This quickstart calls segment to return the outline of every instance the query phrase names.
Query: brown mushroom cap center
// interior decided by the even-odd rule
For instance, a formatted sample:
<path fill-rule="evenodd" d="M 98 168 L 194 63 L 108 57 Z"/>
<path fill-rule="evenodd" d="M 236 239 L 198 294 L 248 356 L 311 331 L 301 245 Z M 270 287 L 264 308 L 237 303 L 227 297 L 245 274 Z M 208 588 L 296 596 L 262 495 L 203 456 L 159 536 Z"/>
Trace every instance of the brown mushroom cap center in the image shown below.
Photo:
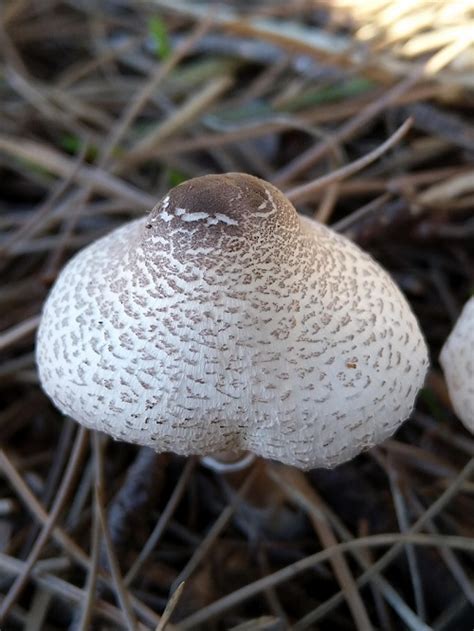
<path fill-rule="evenodd" d="M 272 185 L 255 177 L 239 173 L 231 173 L 223 175 L 209 175 L 193 179 L 177 186 L 161 199 L 151 212 L 140 236 L 141 246 L 148 260 L 164 255 L 172 255 L 174 259 L 184 263 L 196 260 L 202 268 L 214 265 L 228 255 L 235 261 L 238 252 L 247 253 L 254 249 L 275 252 L 286 246 L 300 231 L 300 222 L 295 209 L 282 193 Z M 203 261 L 203 257 L 211 257 L 212 261 Z"/>
<path fill-rule="evenodd" d="M 259 212 L 258 209 L 262 210 L 266 209 L 270 210 L 271 206 L 268 204 L 267 189 L 260 180 L 240 173 L 224 175 L 209 175 L 186 182 L 173 189 L 170 193 L 170 202 L 173 207 L 184 207 L 190 213 L 200 212 L 204 209 L 211 215 L 216 215 L 224 212 L 230 219 L 236 221 Z"/>
<path fill-rule="evenodd" d="M 297 221 L 296 211 L 283 195 L 271 185 L 255 177 L 238 173 L 232 173 L 224 175 L 208 175 L 190 180 L 179 185 L 170 191 L 150 213 L 150 225 L 165 229 L 187 228 L 192 232 L 198 227 L 217 232 L 224 230 L 229 235 L 240 236 L 250 229 L 255 231 L 269 220 L 276 222 L 282 227 L 294 227 Z"/>

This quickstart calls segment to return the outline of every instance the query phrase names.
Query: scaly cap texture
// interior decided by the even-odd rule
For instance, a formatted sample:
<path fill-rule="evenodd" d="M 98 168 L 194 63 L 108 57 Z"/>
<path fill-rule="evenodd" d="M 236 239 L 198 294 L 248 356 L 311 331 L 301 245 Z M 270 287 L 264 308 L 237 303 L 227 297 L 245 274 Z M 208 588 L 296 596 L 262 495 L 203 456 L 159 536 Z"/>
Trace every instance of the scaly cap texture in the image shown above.
<path fill-rule="evenodd" d="M 474 433 L 474 297 L 471 297 L 465 306 L 452 331 L 442 349 L 440 356 L 440 360 L 445 376 L 450 396 L 455 412 L 468 429 Z"/>
<path fill-rule="evenodd" d="M 62 271 L 46 302 L 38 335 L 37 358 L 41 383 L 58 408 L 88 427 L 106 432 L 115 438 L 185 455 L 246 450 L 302 468 L 333 467 L 390 436 L 410 413 L 427 368 L 427 350 L 417 323 L 403 295 L 380 266 L 350 241 L 312 220 L 301 218 L 283 194 L 272 185 L 249 175 L 231 173 L 195 178 L 171 190 L 145 218 L 127 224 L 79 252 Z"/>

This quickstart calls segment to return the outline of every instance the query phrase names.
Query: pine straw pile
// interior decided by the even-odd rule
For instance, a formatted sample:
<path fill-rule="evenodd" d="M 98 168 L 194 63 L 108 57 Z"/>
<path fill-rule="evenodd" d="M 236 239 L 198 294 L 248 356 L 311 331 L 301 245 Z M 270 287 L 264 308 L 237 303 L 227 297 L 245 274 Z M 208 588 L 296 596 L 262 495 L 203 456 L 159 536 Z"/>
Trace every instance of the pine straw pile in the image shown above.
<path fill-rule="evenodd" d="M 367 21 L 364 42 L 352 36 L 355 17 L 330 2 L 245 2 L 217 5 L 163 0 L 147 3 L 16 0 L 2 4 L 0 26 L 2 53 L 0 84 L 0 402 L 0 603 L 3 629 L 355 629 L 471 630 L 474 618 L 474 488 L 472 480 L 474 442 L 453 414 L 437 359 L 440 348 L 474 286 L 474 144 L 471 42 L 452 50 L 453 39 L 438 37 L 438 47 L 418 46 L 416 59 L 399 63 L 401 46 L 416 48 L 411 34 L 391 49 L 381 41 L 376 19 L 369 9 L 357 17 Z M 75 251 L 128 220 L 150 209 L 169 187 L 192 176 L 224 171 L 246 171 L 270 180 L 289 193 L 299 210 L 333 226 L 366 248 L 392 273 L 416 312 L 430 348 L 432 368 L 411 420 L 390 441 L 334 471 L 314 471 L 305 475 L 262 461 L 240 476 L 217 476 L 194 461 L 100 440 L 60 416 L 39 389 L 34 362 L 34 336 L 42 303 L 59 269 Z M 415 33 L 437 32 L 433 20 Z"/>

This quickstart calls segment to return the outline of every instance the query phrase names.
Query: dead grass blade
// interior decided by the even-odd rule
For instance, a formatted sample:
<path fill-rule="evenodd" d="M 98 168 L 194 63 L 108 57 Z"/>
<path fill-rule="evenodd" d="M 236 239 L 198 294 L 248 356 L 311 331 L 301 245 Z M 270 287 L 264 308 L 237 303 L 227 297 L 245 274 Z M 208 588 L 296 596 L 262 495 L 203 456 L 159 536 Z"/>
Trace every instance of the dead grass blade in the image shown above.
<path fill-rule="evenodd" d="M 36 330 L 40 320 L 40 316 L 34 316 L 4 331 L 0 331 L 0 351 L 4 351 L 9 347 L 15 344 L 19 341 L 33 334 Z"/>
<path fill-rule="evenodd" d="M 39 523 L 44 524 L 48 523 L 48 514 L 41 505 L 29 488 L 10 460 L 5 451 L 0 449 L 0 468 L 28 510 L 35 516 Z M 60 545 L 67 555 L 74 559 L 80 565 L 90 572 L 90 561 L 88 557 L 85 553 L 69 535 L 60 526 L 55 526 L 52 532 L 52 536 L 56 542 Z M 159 617 L 138 599 L 132 595 L 132 604 L 139 615 L 143 619 L 151 626 L 155 627 L 159 621 Z M 103 572 L 99 571 L 99 579 L 110 587 L 110 582 Z M 83 594 L 82 590 L 77 590 L 81 595 L 79 601 L 83 602 Z"/>
<path fill-rule="evenodd" d="M 35 542 L 21 573 L 17 578 L 11 587 L 1 605 L 0 610 L 0 622 L 4 621 L 9 611 L 18 598 L 22 590 L 27 582 L 31 571 L 50 535 L 62 511 L 70 493 L 86 450 L 88 439 L 87 430 L 81 427 L 78 431 L 69 463 L 60 486 L 55 500 L 48 518 Z"/>
<path fill-rule="evenodd" d="M 206 85 L 196 94 L 192 95 L 189 99 L 154 130 L 149 133 L 146 137 L 136 143 L 127 154 L 120 166 L 120 170 L 133 166 L 148 159 L 153 154 L 153 150 L 158 144 L 171 136 L 177 131 L 182 129 L 196 119 L 204 112 L 225 92 L 230 88 L 233 83 L 233 79 L 228 76 L 222 76 L 211 81 Z"/>
<path fill-rule="evenodd" d="M 0 150 L 16 158 L 29 161 L 42 169 L 45 169 L 62 178 L 73 177 L 81 186 L 89 186 L 98 193 L 121 198 L 136 206 L 147 210 L 154 206 L 155 198 L 141 191 L 112 175 L 96 167 L 83 166 L 76 171 L 76 165 L 74 161 L 55 150 L 40 143 L 15 137 L 9 137 L 2 135 L 0 139 Z"/>
<path fill-rule="evenodd" d="M 361 158 L 352 163 L 334 171 L 312 182 L 291 189 L 285 192 L 287 196 L 293 203 L 300 203 L 312 198 L 313 194 L 317 191 L 333 183 L 338 182 L 347 177 L 359 171 L 376 160 L 398 142 L 408 131 L 412 124 L 412 119 L 407 119 L 398 129 L 395 133 L 391 136 L 381 145 Z"/>
<path fill-rule="evenodd" d="M 224 611 L 253 596 L 270 586 L 274 586 L 319 563 L 330 558 L 335 551 L 353 550 L 359 547 L 396 544 L 356 580 L 360 589 L 375 574 L 380 572 L 402 550 L 405 543 L 411 543 L 415 545 L 438 545 L 442 548 L 446 546 L 455 548 L 459 545 L 474 549 L 474 541 L 456 537 L 419 535 L 415 534 L 435 515 L 438 514 L 455 495 L 474 470 L 474 459 L 471 459 L 443 493 L 410 528 L 410 532 L 404 535 L 376 535 L 339 544 L 294 563 L 271 575 L 256 581 L 224 597 L 185 619 L 179 625 L 184 629 L 192 629 L 194 625 L 200 624 L 219 615 Z M 317 612 L 317 616 L 325 615 L 328 611 L 341 602 L 343 596 L 341 592 L 334 596 L 316 610 L 313 615 Z"/>
<path fill-rule="evenodd" d="M 239 504 L 251 488 L 258 475 L 258 467 L 254 467 L 244 480 L 233 500 L 221 513 L 218 518 L 212 525 L 205 537 L 202 540 L 190 559 L 173 582 L 172 590 L 175 590 L 179 584 L 187 580 L 193 573 L 209 552 L 212 545 L 224 529 L 228 524 Z"/>
<path fill-rule="evenodd" d="M 171 596 L 166 606 L 161 618 L 160 622 L 156 628 L 156 631 L 164 631 L 168 625 L 172 614 L 175 609 L 178 602 L 180 598 L 185 585 L 184 581 L 178 585 L 176 589 Z"/>
<path fill-rule="evenodd" d="M 336 142 L 341 143 L 349 139 L 365 124 L 385 110 L 388 106 L 405 93 L 415 86 L 420 77 L 418 73 L 414 74 L 393 87 L 375 101 L 366 107 L 359 113 L 353 117 L 336 132 L 332 135 L 332 142 Z M 328 152 L 330 143 L 327 141 L 318 144 L 305 152 L 285 167 L 275 174 L 273 181 L 277 186 L 281 186 L 287 183 L 316 164 Z"/>
<path fill-rule="evenodd" d="M 329 549 L 337 545 L 337 540 L 325 517 L 324 510 L 318 495 L 301 472 L 294 469 L 269 466 L 268 471 L 271 478 L 283 488 L 289 500 L 296 503 L 307 512 L 311 522 L 324 548 Z M 361 631 L 368 631 L 373 628 L 369 617 L 350 570 L 343 555 L 335 554 L 329 559 L 351 612 L 355 626 Z"/>
<path fill-rule="evenodd" d="M 153 549 L 155 549 L 169 521 L 181 500 L 192 473 L 196 465 L 196 460 L 193 458 L 189 458 L 179 479 L 161 515 L 148 539 L 133 564 L 128 571 L 124 579 L 125 585 L 129 586 L 137 575 L 146 561 Z"/>
<path fill-rule="evenodd" d="M 77 626 L 74 626 L 75 631 L 87 631 L 91 629 L 94 609 L 94 602 L 96 598 L 96 589 L 98 574 L 100 546 L 101 542 L 101 526 L 99 512 L 95 503 L 95 507 L 91 532 L 91 543 L 90 564 L 88 572 L 86 585 L 84 586 L 85 596 L 83 601 Z"/>
<path fill-rule="evenodd" d="M 434 517 L 439 514 L 461 489 L 467 479 L 471 476 L 474 471 L 474 458 L 469 460 L 457 477 L 452 481 L 448 487 L 414 524 L 412 525 L 408 534 L 417 533 Z M 374 575 L 381 573 L 403 549 L 403 544 L 398 543 L 385 553 L 367 570 L 357 579 L 358 586 L 361 587 L 367 583 Z M 343 599 L 343 595 L 340 591 L 317 608 L 307 616 L 308 620 L 311 619 L 311 623 L 316 622 L 340 604 Z"/>
<path fill-rule="evenodd" d="M 245 586 L 222 598 L 180 622 L 181 629 L 192 629 L 197 625 L 217 616 L 247 599 L 252 597 L 266 589 L 280 584 L 313 567 L 318 564 L 328 560 L 336 553 L 349 551 L 359 548 L 372 548 L 385 547 L 394 544 L 401 546 L 408 544 L 422 546 L 435 547 L 441 549 L 447 548 L 469 552 L 474 552 L 474 542 L 470 537 L 439 535 L 387 533 L 379 535 L 374 535 L 357 539 L 350 542 L 341 543 L 309 556 L 267 576 Z"/>
<path fill-rule="evenodd" d="M 107 553 L 108 561 L 117 598 L 123 613 L 126 624 L 129 631 L 137 631 L 137 622 L 133 613 L 128 591 L 123 581 L 119 564 L 113 544 L 111 539 L 105 514 L 104 503 L 103 470 L 103 458 L 102 449 L 97 431 L 94 434 L 94 452 L 96 467 L 95 504 Z"/>

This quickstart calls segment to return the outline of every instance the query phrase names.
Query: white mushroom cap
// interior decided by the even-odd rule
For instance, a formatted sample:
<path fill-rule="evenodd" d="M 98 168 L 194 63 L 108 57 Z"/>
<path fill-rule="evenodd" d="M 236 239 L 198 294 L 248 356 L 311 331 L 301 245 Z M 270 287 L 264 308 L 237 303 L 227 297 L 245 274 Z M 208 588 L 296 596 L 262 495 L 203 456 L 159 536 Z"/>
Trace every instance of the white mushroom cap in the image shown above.
<path fill-rule="evenodd" d="M 247 451 L 305 469 L 335 466 L 390 436 L 411 411 L 427 368 L 427 350 L 416 320 L 401 292 L 378 264 L 348 240 L 316 222 L 299 217 L 291 203 L 274 186 L 249 175 L 234 173 L 196 178 L 173 188 L 146 217 L 127 224 L 79 252 L 62 271 L 45 305 L 37 342 L 37 360 L 42 386 L 59 409 L 85 425 L 120 439 L 184 455 Z"/>
<path fill-rule="evenodd" d="M 466 304 L 451 333 L 443 346 L 440 356 L 440 360 L 445 376 L 451 401 L 456 414 L 470 431 L 474 433 L 474 297 L 471 297 Z"/>

